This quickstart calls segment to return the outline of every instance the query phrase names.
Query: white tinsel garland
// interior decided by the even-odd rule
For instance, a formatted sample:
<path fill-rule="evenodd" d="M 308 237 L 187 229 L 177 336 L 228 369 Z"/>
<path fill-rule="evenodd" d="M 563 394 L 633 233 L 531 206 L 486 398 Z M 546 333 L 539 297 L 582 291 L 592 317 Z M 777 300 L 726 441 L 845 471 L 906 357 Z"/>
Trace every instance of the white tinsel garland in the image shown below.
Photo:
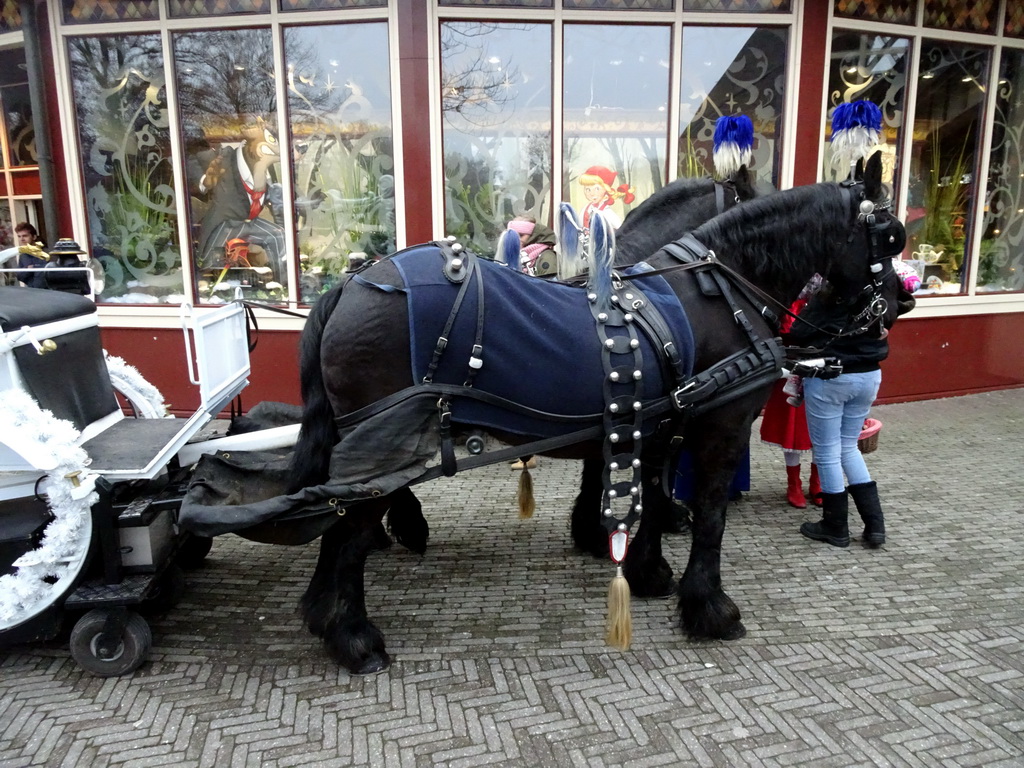
<path fill-rule="evenodd" d="M 87 453 L 76 444 L 79 434 L 71 423 L 57 418 L 49 411 L 44 410 L 25 392 L 13 389 L 0 392 L 0 422 L 5 442 L 14 446 L 30 446 L 54 456 L 56 464 L 41 485 L 41 491 L 46 494 L 54 518 L 46 527 L 39 547 L 15 560 L 16 573 L 0 577 L 0 629 L 17 625 L 46 609 L 69 588 L 83 566 L 91 535 L 91 507 L 98 497 L 90 482 L 78 487 L 66 476 L 77 471 L 79 481 L 86 479 Z"/>
<path fill-rule="evenodd" d="M 127 398 L 142 418 L 164 418 L 169 416 L 168 408 L 160 391 L 143 377 L 138 370 L 118 357 L 107 355 L 106 362 L 109 375 L 113 387 Z"/>

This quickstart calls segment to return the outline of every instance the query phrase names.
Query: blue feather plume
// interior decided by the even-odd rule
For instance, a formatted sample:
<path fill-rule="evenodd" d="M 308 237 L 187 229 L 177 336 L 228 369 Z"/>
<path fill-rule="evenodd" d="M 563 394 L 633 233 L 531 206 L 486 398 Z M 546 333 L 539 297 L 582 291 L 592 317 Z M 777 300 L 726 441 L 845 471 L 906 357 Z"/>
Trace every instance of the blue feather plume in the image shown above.
<path fill-rule="evenodd" d="M 558 278 L 563 280 L 584 273 L 586 264 L 586 255 L 581 253 L 581 242 L 582 230 L 577 213 L 570 203 L 562 202 L 559 206 L 559 214 L 555 222 L 556 241 L 558 245 Z"/>
<path fill-rule="evenodd" d="M 882 112 L 878 106 L 866 99 L 837 105 L 832 113 L 832 163 L 841 176 L 852 172 L 852 168 L 858 160 L 866 159 L 882 140 Z"/>
<path fill-rule="evenodd" d="M 727 177 L 736 172 L 744 165 L 749 165 L 752 155 L 754 131 L 752 121 L 746 115 L 727 115 L 719 118 L 716 122 L 714 137 L 713 159 L 716 172 L 720 177 Z"/>
<path fill-rule="evenodd" d="M 614 230 L 598 210 L 592 214 L 590 225 L 590 234 L 588 246 L 588 258 L 589 266 L 588 289 L 592 292 L 597 294 L 597 304 L 600 308 L 610 303 L 612 276 L 612 266 L 614 255 Z"/>
<path fill-rule="evenodd" d="M 520 235 L 513 230 L 505 229 L 499 237 L 496 249 L 495 260 L 506 264 L 515 271 L 521 271 L 521 255 L 522 251 Z"/>

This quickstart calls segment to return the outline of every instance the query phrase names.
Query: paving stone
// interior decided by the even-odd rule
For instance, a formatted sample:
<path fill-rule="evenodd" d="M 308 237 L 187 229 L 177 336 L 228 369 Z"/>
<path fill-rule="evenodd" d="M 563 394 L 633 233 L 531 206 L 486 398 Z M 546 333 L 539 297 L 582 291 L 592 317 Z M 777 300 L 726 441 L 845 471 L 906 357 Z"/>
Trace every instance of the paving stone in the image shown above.
<path fill-rule="evenodd" d="M 677 629 L 674 600 L 633 601 L 633 648 L 621 654 L 603 646 L 603 626 L 610 565 L 572 551 L 567 523 L 580 463 L 542 457 L 533 475 L 538 510 L 532 519 L 518 519 L 515 498 L 517 475 L 502 463 L 417 487 L 432 533 L 424 557 L 397 547 L 371 554 L 367 567 L 367 608 L 385 635 L 395 663 L 383 674 L 362 679 L 340 671 L 300 622 L 296 607 L 316 563 L 317 545 L 272 548 L 227 535 L 216 540 L 204 567 L 189 574 L 189 590 L 177 608 L 150 620 L 155 643 L 149 660 L 130 677 L 100 681 L 70 661 L 65 640 L 0 650 L 0 765 L 285 766 L 633 766 L 1024 766 L 1024 536 L 1021 470 L 1024 465 L 1024 389 L 931 401 L 881 406 L 872 411 L 884 424 L 877 451 L 867 458 L 886 510 L 888 542 L 881 550 L 831 548 L 800 537 L 797 527 L 819 513 L 786 506 L 782 452 L 752 441 L 752 489 L 730 509 L 722 558 L 723 583 L 743 614 L 749 635 L 737 642 L 689 643 Z M 665 539 L 664 554 L 678 575 L 686 565 L 688 538 L 674 535 Z"/>

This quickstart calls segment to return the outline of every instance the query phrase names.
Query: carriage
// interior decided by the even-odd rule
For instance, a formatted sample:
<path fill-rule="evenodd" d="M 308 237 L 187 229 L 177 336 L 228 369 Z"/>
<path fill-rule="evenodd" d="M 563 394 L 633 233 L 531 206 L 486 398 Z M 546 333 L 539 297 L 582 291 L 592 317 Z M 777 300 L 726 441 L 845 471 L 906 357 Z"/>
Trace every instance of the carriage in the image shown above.
<path fill-rule="evenodd" d="M 82 295 L 32 288 L 0 287 L 0 464 L 0 646 L 55 638 L 67 617 L 78 617 L 70 636 L 71 655 L 84 668 L 102 677 L 134 671 L 145 659 L 152 645 L 150 629 L 139 609 L 170 606 L 180 596 L 184 577 L 180 568 L 199 563 L 209 550 L 211 541 L 179 530 L 176 512 L 198 455 L 241 441 L 202 431 L 246 386 L 250 370 L 245 310 L 239 303 L 197 313 L 183 307 L 182 326 L 190 379 L 198 386 L 199 406 L 187 419 L 169 416 L 161 394 L 130 365 L 102 351 L 94 303 Z M 295 429 L 277 429 L 259 437 L 241 436 L 244 446 L 286 444 L 295 439 Z"/>

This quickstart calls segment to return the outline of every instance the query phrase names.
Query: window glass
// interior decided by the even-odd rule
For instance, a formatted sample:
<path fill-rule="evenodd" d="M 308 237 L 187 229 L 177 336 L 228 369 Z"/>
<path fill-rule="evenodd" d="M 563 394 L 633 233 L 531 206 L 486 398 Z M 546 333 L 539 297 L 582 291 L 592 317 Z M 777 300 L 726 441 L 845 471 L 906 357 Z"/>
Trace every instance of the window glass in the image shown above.
<path fill-rule="evenodd" d="M 586 220 L 591 206 L 603 211 L 615 227 L 631 208 L 662 187 L 666 182 L 670 52 L 670 28 L 663 26 L 635 25 L 594 25 L 572 24 L 564 27 L 564 168 L 562 194 Z"/>
<path fill-rule="evenodd" d="M 36 150 L 30 95 L 27 83 L 23 83 L 5 87 L 0 90 L 0 100 L 2 100 L 7 137 L 7 145 L 10 167 L 38 165 Z"/>
<path fill-rule="evenodd" d="M 101 262 L 106 273 L 105 289 L 98 300 L 109 302 L 181 302 L 183 289 L 181 254 L 179 249 L 163 63 L 159 35 L 123 35 L 68 39 L 72 87 L 87 213 L 90 254 Z"/>
<path fill-rule="evenodd" d="M 999 5 L 998 0 L 924 0 L 924 26 L 948 30 L 994 33 L 996 26 L 995 19 Z"/>
<path fill-rule="evenodd" d="M 680 86 L 680 130 L 677 175 L 681 177 L 711 176 L 713 172 L 713 138 L 716 122 L 720 116 L 741 114 L 751 118 L 755 131 L 751 168 L 761 178 L 777 185 L 780 165 L 780 141 L 787 55 L 788 29 L 775 28 L 727 27 L 686 27 L 683 32 L 682 75 Z"/>
<path fill-rule="evenodd" d="M 171 17 L 219 16 L 241 14 L 266 13 L 271 10 L 271 0 L 168 0 L 168 9 Z"/>
<path fill-rule="evenodd" d="M 924 279 L 922 293 L 959 293 L 964 291 L 963 278 L 966 274 L 965 244 L 969 243 L 976 193 L 975 174 L 989 56 L 988 49 L 945 42 L 923 40 L 914 128 L 914 139 L 910 161 L 906 224 L 911 256 Z"/>
<path fill-rule="evenodd" d="M 827 108 L 827 122 L 824 152 L 824 179 L 841 180 L 847 178 L 850 168 L 834 168 L 831 150 L 831 119 L 836 105 L 865 99 L 878 106 L 882 113 L 883 153 L 883 180 L 895 188 L 905 111 L 906 77 L 911 42 L 905 38 L 867 33 L 836 32 L 833 37 Z"/>
<path fill-rule="evenodd" d="M 508 220 L 518 215 L 529 215 L 544 223 L 550 220 L 552 150 L 551 127 L 551 26 L 546 24 L 471 22 L 448 22 L 441 25 L 441 100 L 444 164 L 446 233 L 474 246 L 478 253 L 493 254 L 496 240 Z"/>
<path fill-rule="evenodd" d="M 157 0 L 63 0 L 63 18 L 65 24 L 76 24 L 130 20 L 159 20 L 159 9 Z"/>
<path fill-rule="evenodd" d="M 394 165 L 387 27 L 385 22 L 290 28 L 285 30 L 285 55 L 289 81 L 288 97 L 297 245 L 302 273 L 301 300 L 308 303 L 333 284 L 350 263 L 353 254 L 375 259 L 395 251 L 396 241 Z"/>
<path fill-rule="evenodd" d="M 9 248 L 16 244 L 14 228 L 15 224 L 12 220 L 9 202 L 5 200 L 0 200 L 0 248 Z M 1 279 L 0 284 L 4 284 Z"/>
<path fill-rule="evenodd" d="M 979 257 L 977 291 L 1024 291 L 1024 165 L 1021 161 L 1024 153 L 1024 51 L 1005 49 L 1002 56 L 986 193 L 986 203 Z"/>
<path fill-rule="evenodd" d="M 915 23 L 917 0 L 834 0 L 834 14 L 838 16 L 875 21 L 911 24 Z"/>
<path fill-rule="evenodd" d="M 277 130 L 274 59 L 270 28 L 257 28 L 178 33 L 172 37 L 175 72 L 189 192 L 189 209 L 197 294 L 202 301 L 217 303 L 233 300 L 237 294 L 256 301 L 283 301 L 287 296 L 292 266 L 285 246 L 285 218 L 281 180 L 281 150 Z"/>

